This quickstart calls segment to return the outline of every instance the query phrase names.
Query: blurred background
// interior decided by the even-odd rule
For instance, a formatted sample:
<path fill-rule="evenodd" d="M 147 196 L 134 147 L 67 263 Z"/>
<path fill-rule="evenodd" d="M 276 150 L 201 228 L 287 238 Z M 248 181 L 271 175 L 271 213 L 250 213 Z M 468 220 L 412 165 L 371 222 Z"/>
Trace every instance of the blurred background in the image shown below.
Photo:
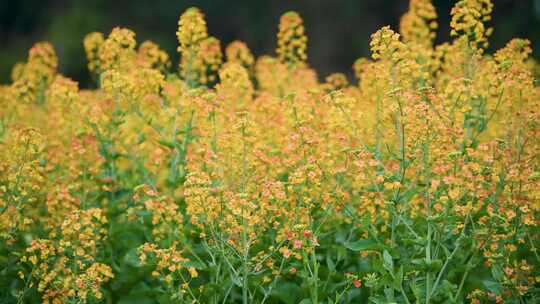
<path fill-rule="evenodd" d="M 176 32 L 179 15 L 189 6 L 198 6 L 205 12 L 210 34 L 220 39 L 223 46 L 236 39 L 246 42 L 255 55 L 274 54 L 276 33 L 279 17 L 286 10 L 297 10 L 304 19 L 309 39 L 308 61 L 318 72 L 321 79 L 332 72 L 343 72 L 351 76 L 351 66 L 356 58 L 369 55 L 369 35 L 382 26 L 388 25 L 397 30 L 400 16 L 407 10 L 408 0 L 237 0 L 202 0 L 198 1 L 170 0 L 113 0 L 0 0 L 0 83 L 8 82 L 11 68 L 15 63 L 26 59 L 28 49 L 37 41 L 47 40 L 53 43 L 60 59 L 60 72 L 80 82 L 81 87 L 92 86 L 86 67 L 86 60 L 82 43 L 83 38 L 88 32 L 99 31 L 108 34 L 114 26 L 128 27 L 136 32 L 138 43 L 151 38 L 169 53 L 174 63 L 178 62 Z M 500 48 L 513 37 L 529 38 L 533 43 L 534 57 L 540 58 L 540 0 L 493 0 L 495 7 L 491 24 L 495 31 L 490 41 L 492 50 Z M 438 42 L 448 41 L 449 37 L 449 12 L 455 0 L 433 0 L 439 16 Z"/>

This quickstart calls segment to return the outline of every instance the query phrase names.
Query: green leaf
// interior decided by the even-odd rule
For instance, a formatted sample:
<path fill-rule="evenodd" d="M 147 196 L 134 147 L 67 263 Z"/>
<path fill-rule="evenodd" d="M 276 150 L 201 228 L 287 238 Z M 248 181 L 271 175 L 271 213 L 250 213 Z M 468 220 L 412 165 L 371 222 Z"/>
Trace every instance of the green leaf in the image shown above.
<path fill-rule="evenodd" d="M 295 284 L 288 282 L 286 282 L 282 284 L 279 284 L 272 294 L 276 296 L 280 301 L 280 302 L 288 304 L 294 304 L 298 303 L 298 297 L 301 293 L 300 288 Z"/>
<path fill-rule="evenodd" d="M 156 303 L 152 296 L 153 296 L 153 291 L 147 286 L 141 284 L 134 288 L 129 291 L 121 295 L 117 303 L 120 304 L 133 304 L 131 303 L 138 304 L 152 304 Z"/>
<path fill-rule="evenodd" d="M 127 296 L 118 301 L 118 304 L 153 304 L 156 302 L 150 297 L 142 295 L 133 294 L 128 296 Z"/>
<path fill-rule="evenodd" d="M 138 252 L 137 248 L 132 248 L 132 249 L 128 251 L 128 252 L 124 257 L 124 263 L 132 267 L 141 267 L 140 258 L 139 260 Z"/>
<path fill-rule="evenodd" d="M 383 254 L 383 264 L 384 268 L 390 272 L 392 275 L 394 266 L 392 257 L 388 251 L 384 249 Z"/>
<path fill-rule="evenodd" d="M 360 251 L 371 250 L 381 250 L 386 248 L 386 246 L 376 242 L 372 240 L 356 240 L 358 241 L 344 243 L 344 246 L 348 249 L 356 252 Z"/>
<path fill-rule="evenodd" d="M 175 144 L 167 140 L 158 139 L 157 141 L 160 145 L 173 149 L 177 146 Z"/>
<path fill-rule="evenodd" d="M 442 268 L 443 262 L 441 259 L 434 259 L 436 260 L 432 260 L 431 263 L 428 264 L 429 268 L 429 270 L 433 272 L 437 272 Z M 427 265 L 427 262 L 426 263 Z"/>
<path fill-rule="evenodd" d="M 386 303 L 395 303 L 395 299 L 394 290 L 391 288 L 385 288 L 384 291 L 384 293 L 386 297 Z"/>
<path fill-rule="evenodd" d="M 403 278 L 403 266 L 400 266 L 397 274 L 395 275 L 394 280 L 394 288 L 397 290 L 401 290 L 402 286 Z"/>
<path fill-rule="evenodd" d="M 204 270 L 208 268 L 208 266 L 201 261 L 193 260 L 195 261 L 191 261 L 185 262 L 182 264 L 186 267 L 193 267 L 199 270 Z"/>
<path fill-rule="evenodd" d="M 378 304 L 387 304 L 386 299 L 385 299 L 380 296 L 372 296 L 370 298 L 369 296 L 369 300 L 373 303 Z"/>
<path fill-rule="evenodd" d="M 500 281 L 504 279 L 504 275 L 502 270 L 500 266 L 498 265 L 493 265 L 491 268 L 492 275 L 495 280 Z"/>
<path fill-rule="evenodd" d="M 489 291 L 496 294 L 497 295 L 501 295 L 502 293 L 502 289 L 501 285 L 497 282 L 492 281 L 488 280 L 484 280 L 482 283 Z"/>
<path fill-rule="evenodd" d="M 326 263 L 330 273 L 334 273 L 336 268 L 335 264 L 330 254 L 327 254 L 326 257 Z"/>

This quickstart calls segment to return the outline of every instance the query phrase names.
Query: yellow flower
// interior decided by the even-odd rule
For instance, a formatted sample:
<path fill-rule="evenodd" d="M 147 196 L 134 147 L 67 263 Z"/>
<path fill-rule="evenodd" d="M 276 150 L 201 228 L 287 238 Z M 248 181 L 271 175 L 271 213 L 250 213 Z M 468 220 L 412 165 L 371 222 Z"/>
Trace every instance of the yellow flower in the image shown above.
<path fill-rule="evenodd" d="M 192 278 L 196 278 L 198 277 L 198 273 L 196 269 L 193 267 L 189 267 L 188 270 L 191 277 Z"/>
<path fill-rule="evenodd" d="M 103 34 L 99 32 L 93 32 L 86 35 L 83 41 L 84 46 L 88 63 L 88 67 L 89 71 L 93 73 L 100 74 L 101 70 L 99 56 L 99 51 L 105 40 Z"/>
<path fill-rule="evenodd" d="M 290 11 L 283 14 L 280 19 L 279 26 L 279 30 L 277 35 L 278 45 L 276 52 L 280 61 L 289 65 L 294 66 L 300 65 L 300 66 L 304 65 L 307 59 L 307 37 L 305 34 L 305 29 L 301 18 L 297 12 Z"/>

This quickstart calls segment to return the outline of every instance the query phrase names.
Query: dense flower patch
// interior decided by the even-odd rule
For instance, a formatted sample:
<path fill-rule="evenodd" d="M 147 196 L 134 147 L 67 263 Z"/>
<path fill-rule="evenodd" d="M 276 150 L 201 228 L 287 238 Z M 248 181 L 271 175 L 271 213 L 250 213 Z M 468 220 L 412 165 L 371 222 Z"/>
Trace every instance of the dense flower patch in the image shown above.
<path fill-rule="evenodd" d="M 503 303 L 540 303 L 540 109 L 539 66 L 530 57 L 530 41 L 515 38 L 495 54 L 487 54 L 491 0 L 460 0 L 451 11 L 452 42 L 434 46 L 437 13 L 429 0 L 411 0 L 409 10 L 402 18 L 399 33 L 385 26 L 371 36 L 372 59 L 360 58 L 353 65 L 357 81 L 351 84 L 344 74 L 331 74 L 322 83 L 307 62 L 308 41 L 302 18 L 295 12 L 286 12 L 279 21 L 276 55 L 255 57 L 243 42 L 232 42 L 222 52 L 219 40 L 209 35 L 202 11 L 191 7 L 180 16 L 177 34 L 181 61 L 175 68 L 166 53 L 151 40 L 138 44 L 132 31 L 116 27 L 110 34 L 90 33 L 84 40 L 89 70 L 96 82 L 95 90 L 79 90 L 77 83 L 57 72 L 58 61 L 52 44 L 40 41 L 29 50 L 28 60 L 13 67 L 12 83 L 0 88 L 0 303 Z"/>

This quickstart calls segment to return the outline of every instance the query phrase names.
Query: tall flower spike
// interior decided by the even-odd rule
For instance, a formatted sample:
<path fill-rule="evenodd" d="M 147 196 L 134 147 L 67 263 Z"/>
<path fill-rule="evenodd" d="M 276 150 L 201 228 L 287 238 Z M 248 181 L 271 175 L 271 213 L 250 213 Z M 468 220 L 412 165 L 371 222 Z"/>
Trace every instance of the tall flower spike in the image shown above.
<path fill-rule="evenodd" d="M 412 81 L 422 76 L 422 74 L 420 66 L 412 56 L 412 52 L 408 45 L 402 42 L 399 34 L 391 30 L 389 26 L 385 26 L 371 36 L 371 40 L 370 45 L 373 59 L 388 63 L 392 66 L 398 68 L 396 72 L 401 76 L 403 81 Z"/>
<path fill-rule="evenodd" d="M 217 75 L 223 59 L 223 55 L 221 51 L 221 46 L 219 40 L 214 37 L 209 37 L 199 42 L 198 50 L 189 70 L 189 73 L 184 74 L 187 82 L 193 85 L 199 85 L 212 86 L 216 84 L 217 80 Z"/>
<path fill-rule="evenodd" d="M 40 103 L 44 101 L 44 95 L 45 91 L 54 78 L 58 64 L 58 60 L 53 46 L 47 42 L 38 42 L 29 51 L 28 61 L 21 70 L 14 75 L 17 79 L 13 84 L 14 92 L 17 99 L 26 102 L 36 102 Z"/>
<path fill-rule="evenodd" d="M 197 8 L 193 7 L 186 10 L 180 17 L 178 24 L 178 29 L 176 33 L 179 43 L 178 51 L 181 55 L 180 70 L 181 76 L 187 80 L 188 84 L 192 85 L 191 81 L 195 77 L 189 75 L 192 71 L 195 58 L 196 58 L 200 42 L 208 37 L 206 24 L 203 13 Z"/>
<path fill-rule="evenodd" d="M 400 32 L 405 42 L 408 42 L 428 48 L 432 47 L 432 43 L 435 36 L 434 30 L 437 28 L 437 24 L 436 20 L 437 16 L 436 11 L 430 0 L 410 0 L 409 9 L 402 17 L 400 23 Z"/>
<path fill-rule="evenodd" d="M 385 26 L 373 34 L 372 33 L 370 45 L 372 53 L 372 58 L 376 60 L 379 59 L 387 59 L 392 61 L 397 62 L 403 58 L 403 53 L 405 49 L 405 44 L 400 41 L 400 35 L 391 30 L 389 26 Z"/>
<path fill-rule="evenodd" d="M 129 29 L 116 27 L 112 31 L 99 49 L 99 59 L 102 71 L 115 68 L 126 67 L 133 63 L 133 61 L 135 54 L 135 45 L 136 47 L 135 33 Z"/>
<path fill-rule="evenodd" d="M 207 28 L 203 13 L 196 7 L 192 7 L 187 9 L 180 17 L 178 24 L 178 30 L 176 33 L 178 40 L 180 44 L 178 50 L 181 54 L 189 50 L 189 48 L 196 46 L 200 41 L 208 36 L 207 32 Z"/>
<path fill-rule="evenodd" d="M 228 103 L 235 103 L 241 106 L 246 102 L 251 101 L 253 93 L 253 86 L 246 69 L 241 64 L 234 62 L 229 62 L 223 66 L 223 68 L 219 71 L 220 83 L 216 86 L 218 94 Z"/>
<path fill-rule="evenodd" d="M 137 59 L 138 65 L 148 68 L 156 69 L 164 73 L 170 68 L 171 64 L 168 54 L 163 50 L 155 43 L 151 41 L 147 40 L 140 45 L 138 49 Z"/>
<path fill-rule="evenodd" d="M 54 48 L 51 43 L 45 42 L 36 43 L 29 51 L 29 63 L 33 63 L 43 65 L 44 67 L 54 71 L 58 65 L 58 60 Z"/>
<path fill-rule="evenodd" d="M 88 63 L 88 70 L 92 73 L 98 74 L 102 71 L 100 70 L 99 53 L 99 49 L 103 44 L 105 39 L 102 33 L 98 32 L 93 32 L 86 35 L 83 41 L 84 48 L 85 50 Z"/>
<path fill-rule="evenodd" d="M 286 63 L 292 66 L 305 64 L 307 57 L 306 50 L 307 52 L 307 37 L 305 34 L 305 30 L 302 19 L 299 14 L 293 11 L 289 11 L 281 16 L 279 26 L 279 31 L 277 35 L 278 41 L 278 46 L 276 51 L 281 62 Z"/>
<path fill-rule="evenodd" d="M 241 65 L 249 71 L 253 68 L 254 60 L 254 56 L 244 42 L 240 41 L 232 41 L 226 48 L 225 52 L 228 63 L 229 62 L 239 63 Z"/>
<path fill-rule="evenodd" d="M 491 35 L 492 29 L 490 28 L 486 29 L 484 23 L 490 20 L 493 7 L 491 0 L 461 0 L 452 8 L 451 15 L 451 36 L 462 36 L 467 38 L 471 46 L 475 48 L 479 46 L 485 48 L 488 46 L 488 42 L 487 38 Z"/>

